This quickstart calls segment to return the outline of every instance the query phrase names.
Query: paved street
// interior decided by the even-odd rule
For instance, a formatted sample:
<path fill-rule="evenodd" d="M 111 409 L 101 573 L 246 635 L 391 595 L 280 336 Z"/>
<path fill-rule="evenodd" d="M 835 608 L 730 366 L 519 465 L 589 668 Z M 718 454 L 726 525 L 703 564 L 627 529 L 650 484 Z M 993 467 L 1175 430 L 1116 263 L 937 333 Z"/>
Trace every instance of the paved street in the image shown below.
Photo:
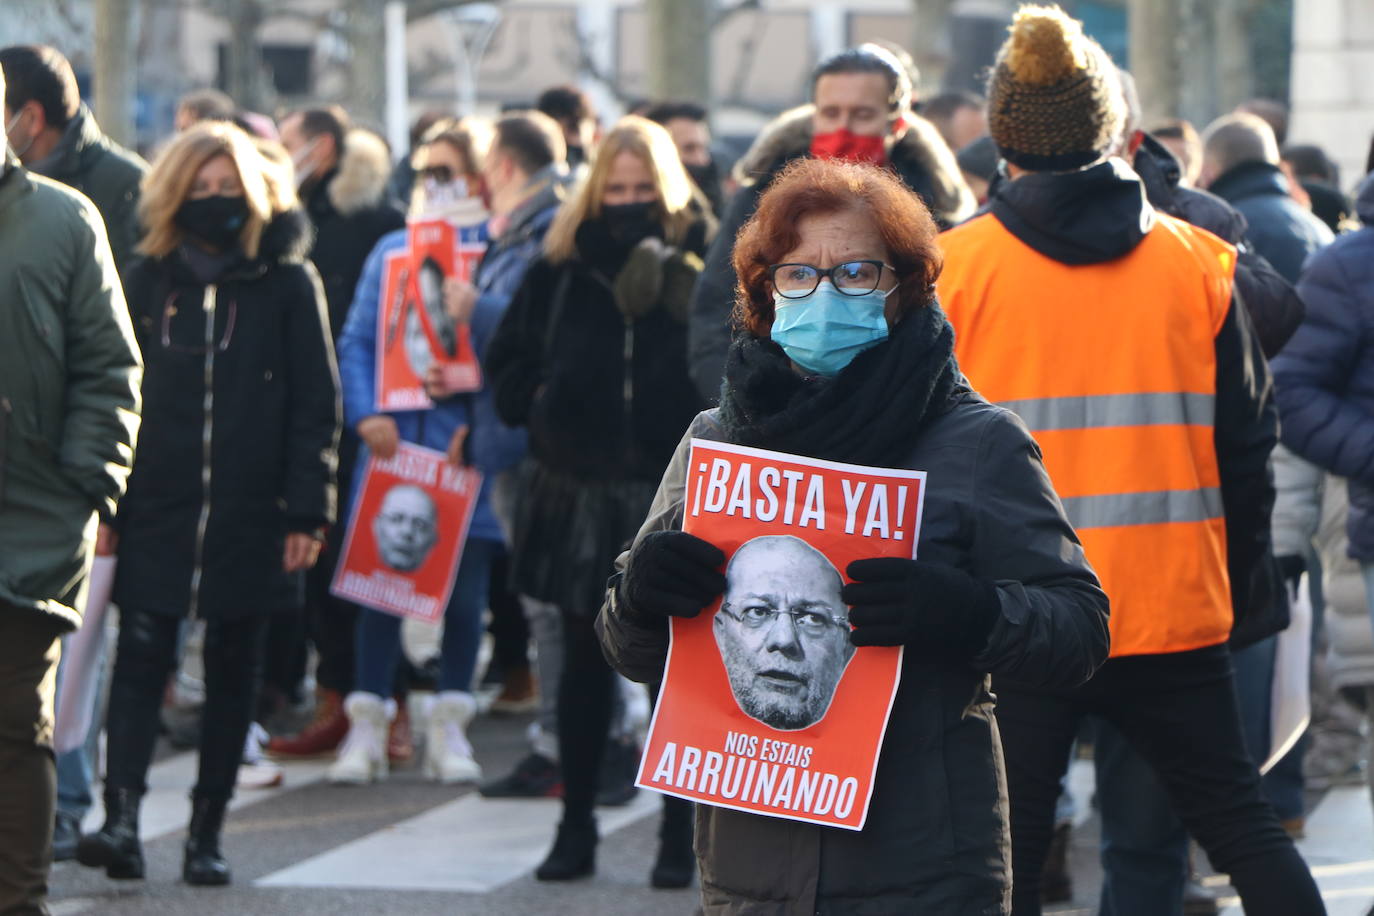
<path fill-rule="evenodd" d="M 559 811 L 555 801 L 487 801 L 469 789 L 440 787 L 424 781 L 415 767 L 398 771 L 387 784 L 365 788 L 334 787 L 321 782 L 325 763 L 291 764 L 281 789 L 241 793 L 226 827 L 225 850 L 235 870 L 235 884 L 228 889 L 192 889 L 179 882 L 180 851 L 187 808 L 185 794 L 194 777 L 194 754 L 173 752 L 155 765 L 143 820 L 150 877 L 145 882 L 117 883 L 72 863 L 57 865 L 52 878 L 55 916 L 79 914 L 197 914 L 309 916 L 313 913 L 563 915 L 691 914 L 696 891 L 654 891 L 646 883 L 656 846 L 657 802 L 646 792 L 627 808 L 602 810 L 603 839 L 595 879 L 571 885 L 540 885 L 530 874 L 547 849 Z M 1321 884 L 1332 916 L 1365 916 L 1374 900 L 1374 823 L 1364 787 L 1346 787 L 1327 792 L 1309 817 L 1308 837 L 1301 845 Z M 1098 830 L 1090 808 L 1091 764 L 1076 763 L 1073 782 L 1081 809 L 1071 856 L 1077 900 L 1071 905 L 1053 907 L 1052 914 L 1093 914 L 1099 877 L 1094 846 Z M 472 732 L 482 762 L 492 774 L 503 771 L 523 753 L 526 718 L 480 718 Z"/>

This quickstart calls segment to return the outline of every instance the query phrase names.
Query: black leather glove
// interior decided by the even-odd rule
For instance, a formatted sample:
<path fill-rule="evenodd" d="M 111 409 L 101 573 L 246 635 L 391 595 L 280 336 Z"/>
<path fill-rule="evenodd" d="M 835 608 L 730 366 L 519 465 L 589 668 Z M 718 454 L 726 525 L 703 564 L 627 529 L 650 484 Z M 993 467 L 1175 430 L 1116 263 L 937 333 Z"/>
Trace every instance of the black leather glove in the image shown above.
<path fill-rule="evenodd" d="M 1286 555 L 1275 558 L 1286 584 L 1291 591 L 1295 591 L 1298 587 L 1301 577 L 1307 570 L 1306 560 L 1298 555 Z"/>
<path fill-rule="evenodd" d="M 983 650 L 1000 610 L 1000 601 L 994 584 L 949 566 L 901 558 L 875 558 L 851 562 L 846 572 L 853 581 L 842 589 L 842 599 L 850 605 L 851 641 L 856 646 L 905 646 L 928 658 L 968 660 Z"/>
<path fill-rule="evenodd" d="M 726 581 L 720 568 L 725 562 L 725 554 L 709 542 L 690 534 L 675 530 L 654 532 L 645 536 L 632 548 L 624 576 L 619 585 L 621 602 L 634 614 L 642 618 L 693 617 L 724 592 Z"/>

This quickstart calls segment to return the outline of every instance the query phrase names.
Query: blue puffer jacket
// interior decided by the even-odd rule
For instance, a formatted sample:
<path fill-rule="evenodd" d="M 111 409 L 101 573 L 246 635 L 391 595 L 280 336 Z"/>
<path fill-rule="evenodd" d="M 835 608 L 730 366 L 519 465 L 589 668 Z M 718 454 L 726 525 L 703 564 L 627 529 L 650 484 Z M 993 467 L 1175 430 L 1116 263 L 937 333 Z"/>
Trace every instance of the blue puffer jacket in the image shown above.
<path fill-rule="evenodd" d="M 1276 384 L 1283 442 L 1297 454 L 1350 481 L 1349 541 L 1351 557 L 1374 562 L 1374 179 L 1365 180 L 1358 197 L 1357 212 L 1365 227 L 1343 236 L 1311 258 L 1297 288 L 1307 308 L 1306 320 L 1272 366 Z"/>
<path fill-rule="evenodd" d="M 403 250 L 407 243 L 407 230 L 398 230 L 382 237 L 365 263 L 344 328 L 338 340 L 338 353 L 345 422 L 349 428 L 355 428 L 362 419 L 376 414 L 376 330 L 385 258 L 388 253 Z M 482 397 L 484 392 L 472 397 L 458 397 L 442 402 L 427 410 L 392 412 L 401 440 L 445 452 L 457 427 L 469 425 L 469 440 L 479 436 L 480 412 L 472 409 L 472 402 Z M 469 538 L 500 542 L 504 539 L 490 506 L 490 493 L 495 474 L 502 466 L 486 461 L 490 456 L 478 454 L 473 446 L 468 451 L 471 462 L 485 474 L 485 480 L 469 529 Z M 367 448 L 363 445 L 353 483 L 355 495 L 366 463 Z M 463 241 L 481 241 L 485 231 L 463 229 Z"/>
<path fill-rule="evenodd" d="M 1288 179 L 1277 166 L 1258 161 L 1239 164 L 1222 175 L 1207 189 L 1229 203 L 1244 216 L 1248 224 L 1246 236 L 1253 248 L 1261 255 L 1290 283 L 1296 284 L 1306 258 L 1332 241 L 1333 237 L 1329 228 L 1316 217 L 1293 200 L 1289 193 Z"/>
<path fill-rule="evenodd" d="M 529 267 L 541 255 L 544 238 L 563 199 L 562 190 L 567 179 L 567 169 L 560 164 L 557 168 L 551 166 L 532 177 L 531 182 L 538 190 L 511 214 L 509 227 L 499 238 L 492 240 L 473 281 L 479 293 L 470 325 L 475 349 L 484 360 L 486 349 Z M 469 450 L 475 463 L 491 474 L 512 467 L 525 456 L 528 446 L 527 429 L 507 426 L 499 419 L 490 387 L 486 386 L 472 398 L 471 406 L 474 421 L 469 440 Z"/>

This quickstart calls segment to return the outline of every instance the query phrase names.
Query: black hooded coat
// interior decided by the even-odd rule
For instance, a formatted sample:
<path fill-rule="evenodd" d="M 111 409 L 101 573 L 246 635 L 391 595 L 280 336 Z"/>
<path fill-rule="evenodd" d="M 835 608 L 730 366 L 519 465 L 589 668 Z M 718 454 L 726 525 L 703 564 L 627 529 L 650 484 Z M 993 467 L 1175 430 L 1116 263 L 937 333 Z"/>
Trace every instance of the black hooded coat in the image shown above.
<path fill-rule="evenodd" d="M 143 425 L 128 491 L 118 511 L 119 559 L 114 598 L 123 607 L 170 616 L 240 617 L 300 604 L 301 576 L 282 573 L 284 537 L 290 532 L 314 532 L 334 521 L 336 452 L 340 421 L 339 386 L 323 291 L 315 269 L 305 258 L 312 240 L 308 222 L 299 210 L 279 215 L 264 231 L 258 257 L 233 260 L 212 284 L 201 283 L 180 248 L 165 257 L 140 261 L 125 280 L 128 304 L 145 363 Z"/>

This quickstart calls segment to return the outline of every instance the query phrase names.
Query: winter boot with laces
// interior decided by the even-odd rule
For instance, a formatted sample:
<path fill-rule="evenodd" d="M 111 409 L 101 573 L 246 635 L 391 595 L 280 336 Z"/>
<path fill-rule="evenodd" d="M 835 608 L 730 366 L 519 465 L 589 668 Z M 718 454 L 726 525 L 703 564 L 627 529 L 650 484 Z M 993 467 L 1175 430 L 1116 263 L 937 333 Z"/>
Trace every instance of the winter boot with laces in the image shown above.
<path fill-rule="evenodd" d="M 184 849 L 183 879 L 187 884 L 195 886 L 221 886 L 230 884 L 231 874 L 229 867 L 220 850 L 220 839 L 227 803 L 227 799 L 215 799 L 197 796 L 193 798 L 192 816 Z"/>
<path fill-rule="evenodd" d="M 349 730 L 339 750 L 337 758 L 326 774 L 328 781 L 338 784 L 365 784 L 386 778 L 389 769 L 386 748 L 389 723 L 395 717 L 395 700 L 384 700 L 379 695 L 363 692 L 352 692 L 345 701 L 345 711 L 349 721 Z"/>
<path fill-rule="evenodd" d="M 430 712 L 426 736 L 424 769 L 427 776 L 445 784 L 478 781 L 481 777 L 481 769 L 473 756 L 473 751 L 466 735 L 466 728 L 476 713 L 476 699 L 471 693 L 456 691 L 445 691 L 438 694 Z"/>
<path fill-rule="evenodd" d="M 76 857 L 80 864 L 90 867 L 104 867 L 110 879 L 142 879 L 145 874 L 145 863 L 139 835 L 139 808 L 143 794 L 133 789 L 106 789 L 104 796 L 106 818 L 104 824 L 98 832 L 84 836 L 77 844 Z"/>

